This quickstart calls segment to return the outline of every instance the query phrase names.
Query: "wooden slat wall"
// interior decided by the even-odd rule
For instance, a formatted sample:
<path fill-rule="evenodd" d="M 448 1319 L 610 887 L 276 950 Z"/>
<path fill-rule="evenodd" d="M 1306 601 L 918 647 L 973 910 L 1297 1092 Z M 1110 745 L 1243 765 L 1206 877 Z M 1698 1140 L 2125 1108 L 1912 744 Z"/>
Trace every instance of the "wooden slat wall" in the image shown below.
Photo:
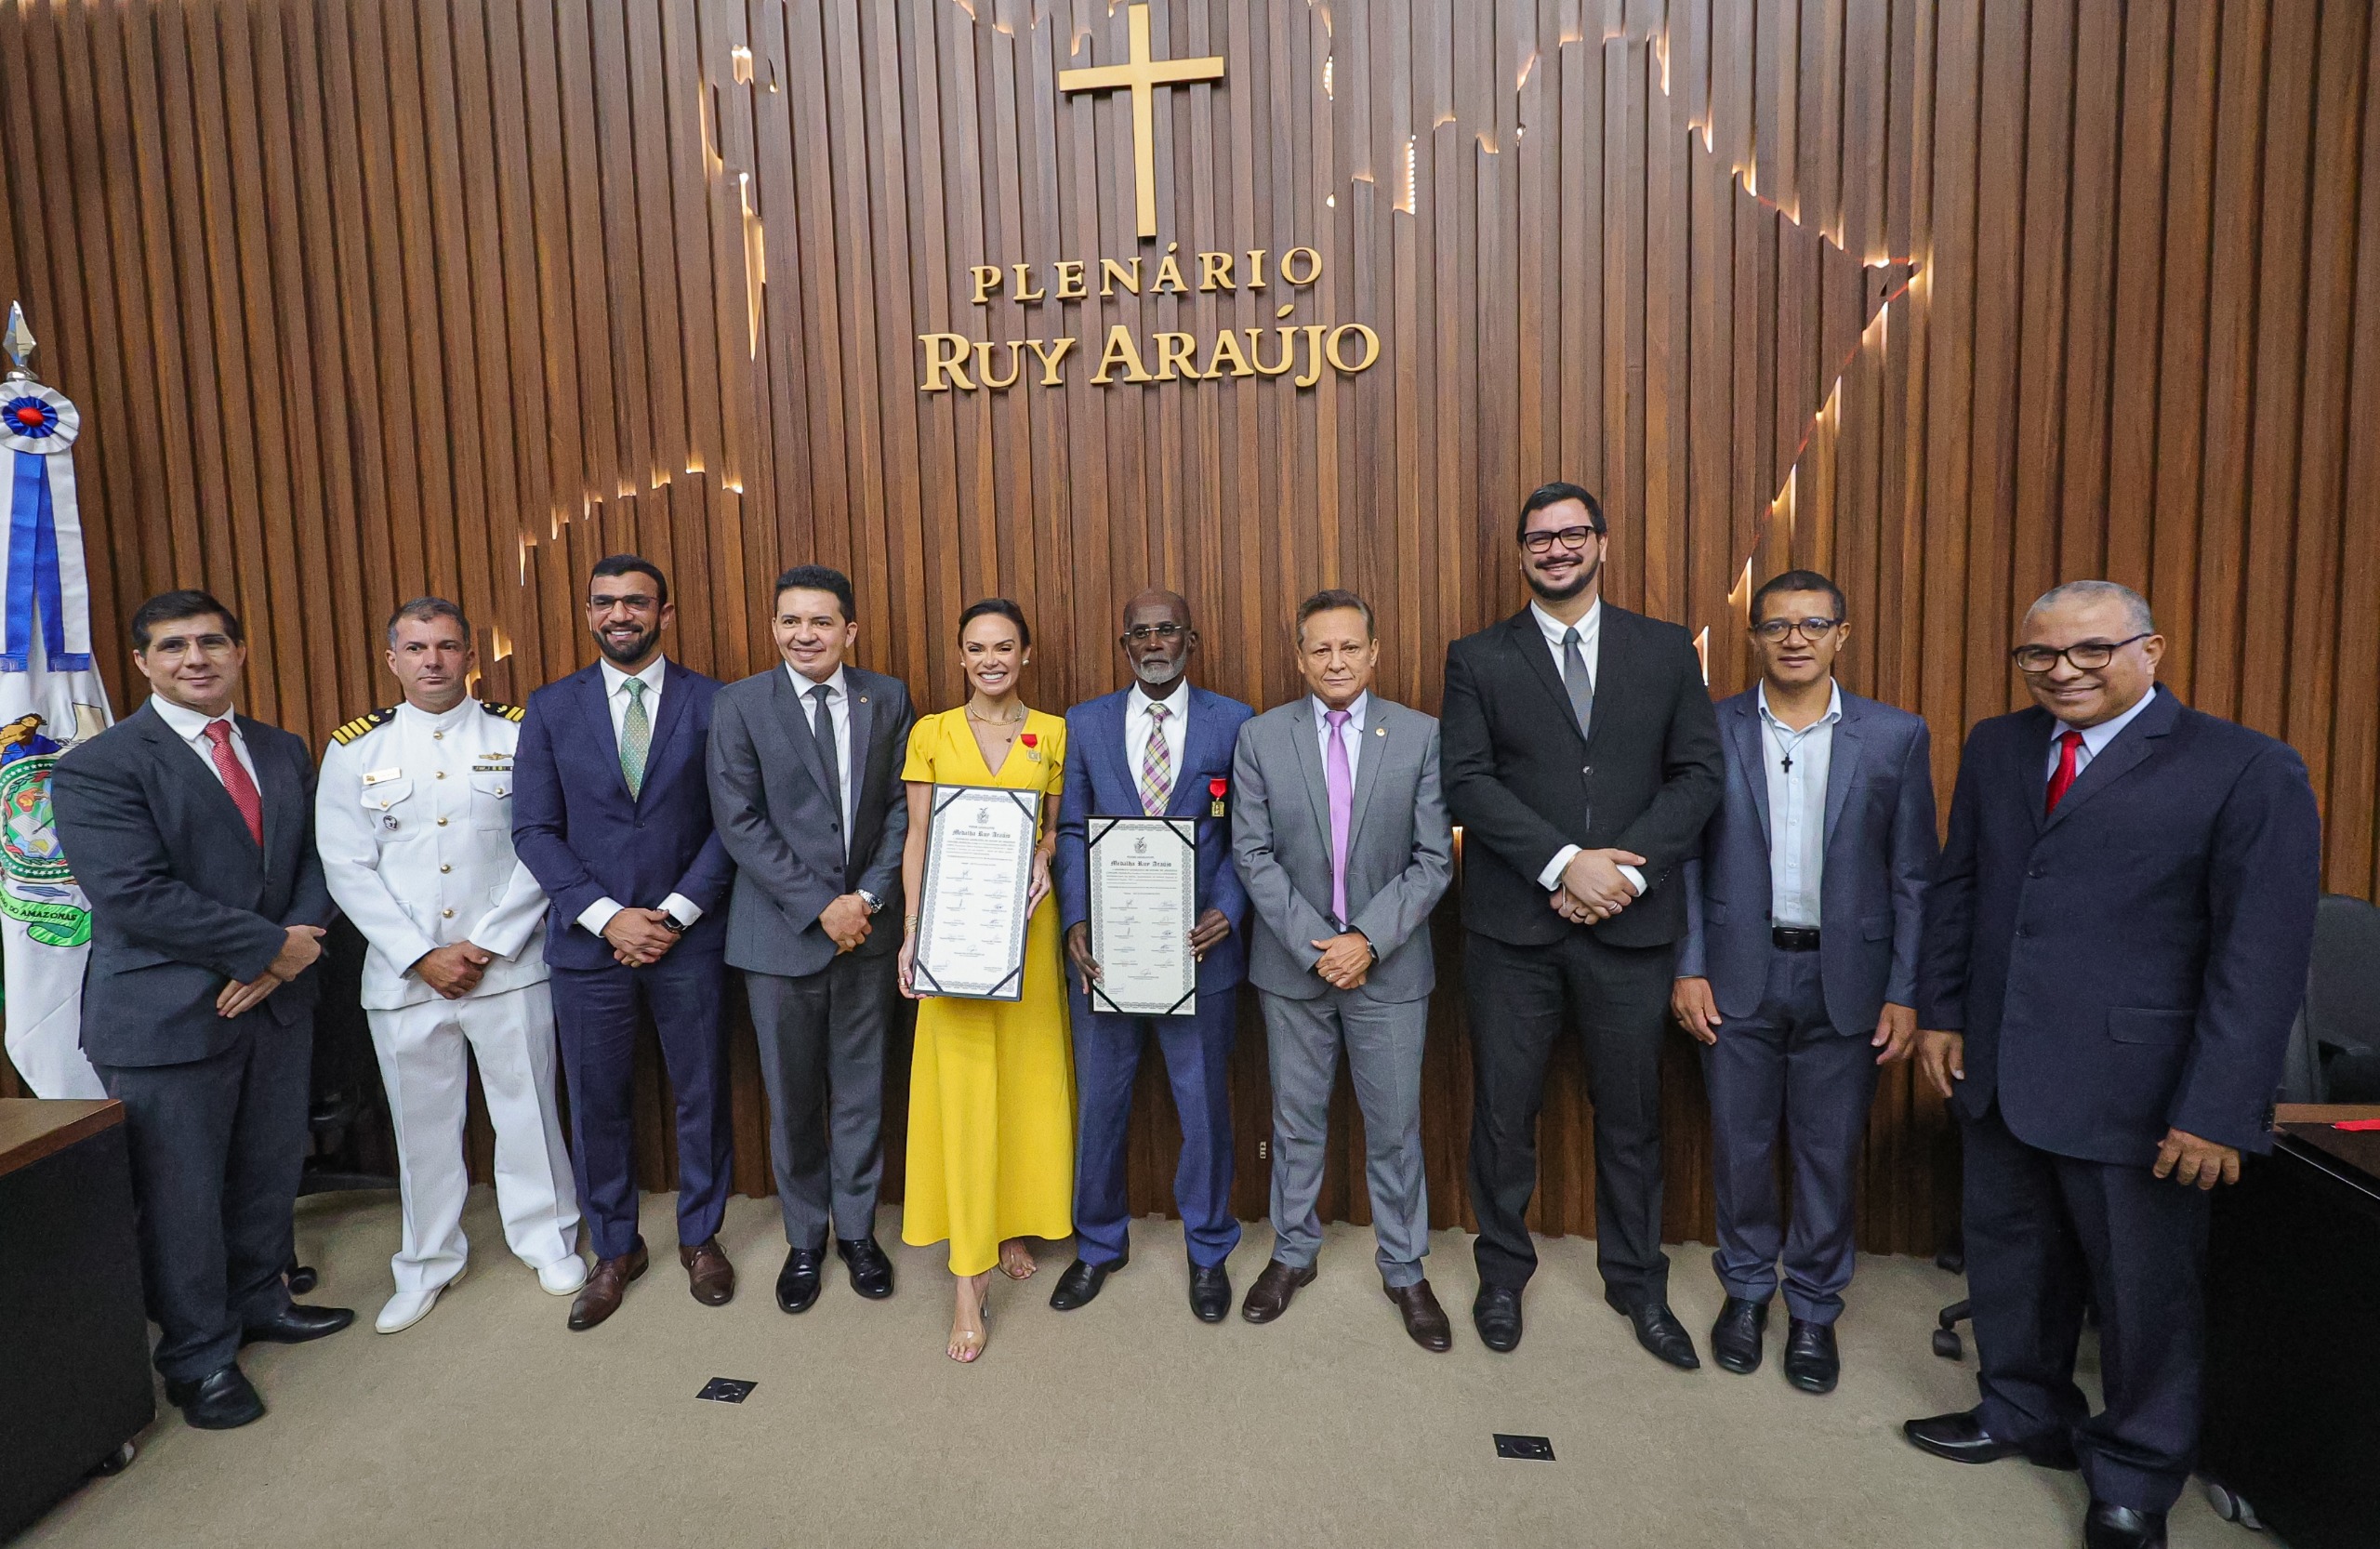
<path fill-rule="evenodd" d="M 492 626 L 485 691 L 512 697 L 588 659 L 575 589 L 597 555 L 636 548 L 668 565 L 682 602 L 677 654 L 730 678 L 767 664 L 766 581 L 792 561 L 836 563 L 857 577 L 866 658 L 939 708 L 959 692 L 949 622 L 975 596 L 1013 595 L 1037 623 L 1035 701 L 1054 708 L 1117 685 L 1116 610 L 1144 583 L 1182 588 L 1200 613 L 1208 683 L 1265 705 L 1294 692 L 1284 619 L 1306 590 L 1351 584 L 1383 612 L 1386 693 L 1433 708 L 1445 643 L 1518 604 L 1506 526 L 1525 489 L 1567 475 L 1603 491 L 1616 535 L 1615 599 L 1708 629 L 1715 690 L 1743 684 L 1742 584 L 1795 563 L 1830 570 L 1852 599 L 1851 685 L 1928 715 L 1945 791 L 1964 725 L 2018 698 L 2003 653 L 2023 602 L 2060 577 L 2109 574 L 2153 598 L 2181 694 L 2294 742 L 2324 798 L 2331 888 L 2373 893 L 2380 763 L 2380 40 L 2364 0 L 1154 0 L 1158 56 L 1224 55 L 1226 80 L 1164 93 L 1156 124 L 1161 237 L 1135 242 L 1125 100 L 1061 94 L 1058 72 L 1123 57 L 1126 11 L 1093 0 L 0 0 L 0 291 L 29 305 L 46 377 L 78 398 L 98 631 L 111 642 L 140 597 L 205 583 L 243 610 L 256 642 L 250 708 L 312 736 L 387 696 L 373 632 L 394 601 L 443 591 Z M 1269 328 L 1285 299 L 1300 323 L 1367 322 L 1384 348 L 1360 377 L 1091 386 L 1104 330 Z M 1313 245 L 1327 267 L 1313 290 L 972 305 L 967 265 L 1159 254 Z M 1865 1176 L 1865 1245 L 1924 1251 L 1948 1225 L 1952 1172 L 1941 1110 L 1896 1070 L 1882 1084 Z M 1469 1054 L 1449 915 L 1424 1122 L 1437 1220 L 1463 1221 Z M 1080 338 L 1063 388 L 920 395 L 917 334 Z M 1544 1110 L 1542 1226 L 1592 1228 L 1583 1085 L 1567 1054 Z M 1681 1039 L 1670 1051 L 1670 1230 L 1710 1236 L 1700 1083 Z M 1242 1214 L 1262 1214 L 1266 1083 L 1252 1005 L 1236 1062 Z M 1152 1074 L 1134 1154 L 1136 1203 L 1163 1209 L 1172 1118 Z M 767 1187 L 749 1034 L 739 1034 L 739 1185 Z M 1363 1220 L 1355 1112 L 1342 1093 L 1329 1211 Z M 669 1165 L 656 1078 L 645 1129 L 654 1183 Z M 101 658 L 123 703 L 129 663 L 116 643 Z"/>

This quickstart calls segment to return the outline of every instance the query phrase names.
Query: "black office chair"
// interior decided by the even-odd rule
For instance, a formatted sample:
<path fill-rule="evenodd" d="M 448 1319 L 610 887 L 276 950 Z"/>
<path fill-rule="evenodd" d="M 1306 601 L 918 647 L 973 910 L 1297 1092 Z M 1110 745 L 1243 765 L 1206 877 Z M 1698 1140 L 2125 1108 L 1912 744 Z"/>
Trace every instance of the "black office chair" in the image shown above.
<path fill-rule="evenodd" d="M 2280 1097 L 2285 1103 L 2380 1103 L 2380 908 L 2362 899 L 2326 894 L 2319 902 L 2306 1000 L 2293 1031 Z"/>

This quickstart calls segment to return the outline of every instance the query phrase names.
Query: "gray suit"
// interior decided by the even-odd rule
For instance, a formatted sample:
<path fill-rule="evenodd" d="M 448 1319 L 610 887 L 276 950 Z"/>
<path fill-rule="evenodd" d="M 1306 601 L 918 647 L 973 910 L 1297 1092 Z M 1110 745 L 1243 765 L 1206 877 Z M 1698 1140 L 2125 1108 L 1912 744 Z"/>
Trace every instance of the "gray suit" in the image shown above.
<path fill-rule="evenodd" d="M 898 778 L 914 716 L 906 688 L 895 679 L 844 665 L 846 729 L 837 739 L 844 758 L 831 770 L 813 728 L 814 708 L 783 664 L 719 690 L 712 711 L 707 771 L 716 829 L 736 868 L 724 959 L 744 974 L 771 1111 L 771 1155 L 787 1238 L 793 1248 L 822 1249 L 830 1225 L 840 1239 L 872 1235 L 881 1168 L 881 1112 L 887 1028 L 893 999 L 901 905 L 900 859 L 906 830 L 906 788 Z M 840 953 L 818 920 L 834 898 L 856 891 L 869 892 L 884 903 L 866 943 Z M 842 764 L 852 775 L 840 804 L 829 797 L 843 786 Z"/>
<path fill-rule="evenodd" d="M 1685 873 L 1688 930 L 1680 948 L 1676 974 L 1708 977 L 1723 1020 L 1716 1043 L 1701 1051 L 1712 1116 L 1718 1244 L 1713 1265 L 1728 1294 L 1765 1303 L 1776 1291 L 1780 1247 L 1791 1316 L 1831 1324 L 1840 1313 L 1854 1264 L 1854 1171 L 1876 1078 L 1871 1038 L 1884 1002 L 1913 1006 L 1923 896 L 1937 851 L 1928 731 L 1920 717 L 1845 692 L 1841 719 L 1831 729 L 1825 784 L 1817 950 L 1784 951 L 1772 940 L 1772 833 L 1768 767 L 1756 687 L 1717 706 L 1727 770 L 1721 802 Z M 1780 1126 L 1785 1129 L 1795 1190 L 1790 1240 L 1778 1212 L 1775 1158 Z"/>
<path fill-rule="evenodd" d="M 110 1095 L 126 1105 L 148 1308 L 162 1331 L 154 1363 L 168 1380 L 194 1381 L 233 1363 L 244 1327 L 268 1321 L 290 1304 L 282 1272 L 294 1260 L 292 1210 L 303 1163 L 318 971 L 310 967 L 249 1012 L 226 1019 L 215 1008 L 226 984 L 257 979 L 284 947 L 287 925 L 326 926 L 335 915 L 313 837 L 315 768 L 302 740 L 241 715 L 236 725 L 251 759 L 263 817 L 260 847 L 219 778 L 150 704 L 60 758 L 51 780 L 57 832 L 91 902 L 92 939 L 82 1004 L 82 1042 Z"/>
<path fill-rule="evenodd" d="M 1314 1262 L 1321 1238 L 1316 1212 L 1330 1098 L 1341 1046 L 1346 1050 L 1367 1136 L 1367 1174 L 1383 1280 L 1395 1288 L 1418 1282 L 1428 1246 L 1427 1202 L 1419 1119 L 1420 1074 L 1435 966 L 1427 918 L 1451 879 L 1451 830 L 1440 791 L 1438 723 L 1434 718 L 1370 695 L 1355 764 L 1344 884 L 1349 919 L 1335 920 L 1329 796 L 1317 702 L 1305 696 L 1254 718 L 1242 728 L 1236 751 L 1235 862 L 1253 909 L 1248 978 L 1258 987 L 1266 1021 L 1275 1104 L 1272 1208 L 1276 1259 L 1301 1269 Z M 1348 929 L 1362 932 L 1378 954 L 1365 984 L 1353 991 L 1333 988 L 1313 970 L 1321 954 L 1311 943 Z"/>

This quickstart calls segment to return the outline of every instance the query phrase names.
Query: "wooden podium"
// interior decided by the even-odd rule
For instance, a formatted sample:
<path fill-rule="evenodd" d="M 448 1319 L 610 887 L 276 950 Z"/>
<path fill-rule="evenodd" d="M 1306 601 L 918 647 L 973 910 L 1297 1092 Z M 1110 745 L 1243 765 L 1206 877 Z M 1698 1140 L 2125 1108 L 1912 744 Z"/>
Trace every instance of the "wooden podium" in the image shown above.
<path fill-rule="evenodd" d="M 99 1468 L 120 1466 L 131 1440 L 155 1415 L 123 1109 L 113 1101 L 46 1101 L 0 1099 L 0 1389 L 8 1398 L 0 1410 L 0 1542 L 27 1527 Z"/>

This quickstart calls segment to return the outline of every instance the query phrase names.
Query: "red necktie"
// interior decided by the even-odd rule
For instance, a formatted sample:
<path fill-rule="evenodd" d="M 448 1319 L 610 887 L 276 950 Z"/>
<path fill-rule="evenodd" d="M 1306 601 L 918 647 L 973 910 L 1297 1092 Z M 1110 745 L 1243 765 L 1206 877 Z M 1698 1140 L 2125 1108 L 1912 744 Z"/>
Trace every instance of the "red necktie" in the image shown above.
<path fill-rule="evenodd" d="M 260 798 L 258 788 L 230 744 L 231 726 L 226 719 L 208 722 L 204 731 L 211 745 L 211 758 L 226 789 L 245 819 L 252 838 L 261 849 L 264 841 Z"/>
<path fill-rule="evenodd" d="M 2069 729 L 2057 738 L 2060 748 L 2058 764 L 2048 784 L 2045 813 L 2053 812 L 2076 780 L 2078 755 L 2083 741 L 2082 733 Z"/>

